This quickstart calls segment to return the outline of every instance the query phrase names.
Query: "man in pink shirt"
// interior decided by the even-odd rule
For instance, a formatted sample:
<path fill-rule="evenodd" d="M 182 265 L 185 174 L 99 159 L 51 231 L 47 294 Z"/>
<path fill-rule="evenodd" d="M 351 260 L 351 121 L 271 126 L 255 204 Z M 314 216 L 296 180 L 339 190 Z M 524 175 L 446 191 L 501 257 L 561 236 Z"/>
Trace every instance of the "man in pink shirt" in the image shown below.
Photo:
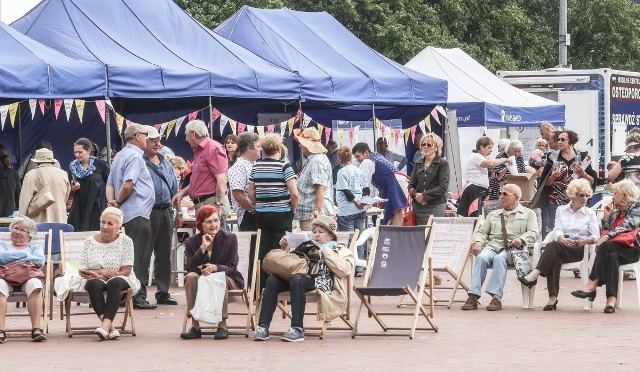
<path fill-rule="evenodd" d="M 191 120 L 185 127 L 186 140 L 194 151 L 194 157 L 191 168 L 191 177 L 189 185 L 175 195 L 172 202 L 178 209 L 180 201 L 185 195 L 189 195 L 194 204 L 196 211 L 203 205 L 214 205 L 221 209 L 220 216 L 224 227 L 229 210 L 224 202 L 227 198 L 227 180 L 228 162 L 225 150 L 221 144 L 208 137 L 208 128 L 202 120 Z M 178 212 L 178 224 L 181 224 L 181 216 Z"/>

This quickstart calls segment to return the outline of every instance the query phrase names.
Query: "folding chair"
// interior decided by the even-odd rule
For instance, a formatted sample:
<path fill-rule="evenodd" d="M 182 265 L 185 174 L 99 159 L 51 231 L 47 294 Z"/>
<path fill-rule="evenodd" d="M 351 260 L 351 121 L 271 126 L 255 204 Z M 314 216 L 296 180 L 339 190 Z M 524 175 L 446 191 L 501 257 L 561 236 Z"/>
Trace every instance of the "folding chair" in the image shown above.
<path fill-rule="evenodd" d="M 619 268 L 618 295 L 617 300 L 615 306 L 617 308 L 622 308 L 622 297 L 624 276 L 624 272 L 633 272 L 635 276 L 636 288 L 638 297 L 639 307 L 640 305 L 640 261 L 636 261 L 638 262 L 628 264 L 620 265 Z"/>
<path fill-rule="evenodd" d="M 363 286 L 354 288 L 355 293 L 361 302 L 356 316 L 352 333 L 352 337 L 381 335 L 386 336 L 408 336 L 412 340 L 416 330 L 439 330 L 430 318 L 434 317 L 433 280 L 429 281 L 428 287 L 429 310 L 425 309 L 422 302 L 428 278 L 433 276 L 431 261 L 431 252 L 434 235 L 432 218 L 426 226 L 414 226 L 410 227 L 394 226 L 379 226 L 376 231 Z M 407 312 L 394 304 L 386 305 L 393 307 L 396 311 L 383 312 L 376 310 L 371 300 L 372 297 L 395 297 L 409 295 L 412 301 L 413 311 Z M 363 305 L 382 329 L 384 333 L 363 333 L 358 331 L 358 326 Z M 411 327 L 389 326 L 382 321 L 382 315 L 389 316 L 411 316 Z M 425 319 L 430 327 L 418 327 L 419 314 Z M 387 331 L 410 331 L 401 333 Z"/>
<path fill-rule="evenodd" d="M 258 256 L 255 252 L 260 243 L 261 229 L 255 232 L 236 232 L 238 243 L 238 254 L 239 258 L 237 269 L 242 275 L 245 282 L 244 288 L 235 290 L 228 290 L 228 297 L 230 303 L 232 298 L 240 298 L 246 308 L 245 311 L 236 311 L 228 310 L 229 317 L 236 315 L 243 316 L 246 320 L 241 324 L 228 324 L 229 335 L 240 335 L 249 336 L 249 330 L 255 330 L 254 307 L 255 289 L 260 287 L 258 281 L 259 275 Z M 207 325 L 203 326 L 204 322 L 200 322 L 202 334 L 214 334 L 218 325 Z M 182 333 L 186 332 L 188 320 L 191 316 L 188 309 L 186 309 L 183 321 L 183 326 Z"/>
<path fill-rule="evenodd" d="M 313 336 L 317 336 L 322 340 L 327 330 L 344 330 L 349 331 L 353 329 L 350 312 L 353 282 L 354 282 L 355 264 L 354 269 L 344 280 L 347 293 L 347 305 L 345 310 L 338 318 L 346 325 L 335 326 L 331 326 L 331 321 L 323 321 L 322 326 L 305 326 L 305 335 Z M 336 232 L 337 241 L 348 246 L 350 251 L 357 257 L 356 246 L 359 234 L 359 229 L 352 232 Z M 283 318 L 291 318 L 290 308 L 287 305 L 290 299 L 290 291 L 279 292 L 277 305 L 283 314 Z M 317 304 L 320 298 L 319 289 L 314 290 L 306 293 L 306 304 Z M 305 315 L 317 315 L 317 308 L 310 311 L 307 305 L 305 309 Z M 282 332 L 269 332 L 274 335 L 278 335 Z M 320 331 L 317 333 L 312 331 Z"/>
<path fill-rule="evenodd" d="M 51 245 L 45 245 L 43 249 L 46 255 L 50 254 L 52 262 L 51 271 L 52 284 L 57 276 L 63 274 L 55 271 L 59 269 L 61 247 L 60 244 L 60 232 L 73 232 L 74 228 L 72 225 L 64 223 L 53 223 L 45 222 L 37 224 L 37 231 L 44 232 L 51 231 L 52 233 Z M 49 291 L 46 299 L 49 303 L 48 307 L 49 309 L 49 319 L 52 320 L 53 316 L 53 291 Z M 50 261 L 47 258 L 47 263 Z M 49 270 L 48 265 L 46 270 Z M 62 313 L 61 315 L 61 321 L 62 319 Z"/>
<path fill-rule="evenodd" d="M 48 294 L 51 290 L 51 283 L 52 279 L 51 274 L 51 252 L 49 251 L 45 256 L 45 267 L 43 267 L 46 275 L 43 292 L 43 298 L 42 327 L 43 333 L 48 334 L 48 310 L 49 303 L 47 299 Z M 51 246 L 52 234 L 50 230 L 46 232 L 38 232 L 31 240 L 30 244 L 36 244 L 42 247 Z M 25 292 L 19 291 L 10 291 L 9 295 L 7 299 L 7 303 L 16 303 L 17 307 L 22 303 L 26 303 L 28 297 Z M 14 329 L 9 328 L 5 329 L 7 336 L 16 336 L 31 335 L 32 328 L 16 328 Z M 0 241 L 11 244 L 10 232 L 0 232 Z M 29 316 L 29 312 L 22 312 L 16 313 L 7 313 L 7 317 L 11 317 L 20 316 L 20 317 Z"/>
<path fill-rule="evenodd" d="M 98 231 L 89 231 L 85 232 L 61 232 L 60 236 L 61 252 L 61 259 L 60 266 L 63 274 L 67 265 L 73 264 L 78 265 L 81 263 L 81 255 L 86 239 L 99 233 Z M 71 318 L 75 316 L 87 315 L 91 315 L 97 318 L 95 312 L 83 310 L 79 311 L 72 311 L 71 305 L 74 303 L 89 304 L 90 302 L 88 293 L 83 290 L 69 290 L 68 294 L 64 302 L 64 317 L 66 320 L 66 329 L 69 338 L 76 334 L 94 334 L 96 326 L 72 326 L 71 322 Z M 124 309 L 118 311 L 118 314 L 123 314 L 123 319 L 119 326 L 114 320 L 114 327 L 119 330 L 120 334 L 127 334 L 136 335 L 133 308 L 133 296 L 132 289 L 130 288 L 121 292 L 125 303 Z M 130 317 L 131 323 L 130 330 L 127 329 L 127 324 Z"/>

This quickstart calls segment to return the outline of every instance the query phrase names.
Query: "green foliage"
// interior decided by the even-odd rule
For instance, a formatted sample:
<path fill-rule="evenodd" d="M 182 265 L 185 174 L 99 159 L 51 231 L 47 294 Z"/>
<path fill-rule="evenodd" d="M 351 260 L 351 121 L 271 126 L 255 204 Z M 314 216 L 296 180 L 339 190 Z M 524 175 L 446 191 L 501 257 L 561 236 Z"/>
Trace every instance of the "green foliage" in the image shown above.
<path fill-rule="evenodd" d="M 287 0 L 176 0 L 177 4 L 206 26 L 213 29 L 233 14 L 244 4 L 260 8 L 287 8 L 303 11 L 326 11 L 369 46 L 390 58 L 404 64 L 426 46 L 449 48 L 460 47 L 490 70 L 534 70 L 552 67 L 558 65 L 558 1 L 536 0 Z M 609 67 L 619 69 L 640 70 L 640 6 L 633 6 L 630 0 L 569 0 L 568 27 L 572 43 L 568 50 L 568 61 L 577 69 Z"/>

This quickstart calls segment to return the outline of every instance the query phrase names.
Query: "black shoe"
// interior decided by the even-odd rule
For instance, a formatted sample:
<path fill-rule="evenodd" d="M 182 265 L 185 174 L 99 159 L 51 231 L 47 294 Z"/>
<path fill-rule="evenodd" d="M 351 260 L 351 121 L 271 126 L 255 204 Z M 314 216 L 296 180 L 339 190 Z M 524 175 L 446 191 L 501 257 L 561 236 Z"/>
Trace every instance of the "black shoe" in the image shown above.
<path fill-rule="evenodd" d="M 584 299 L 588 298 L 591 302 L 593 302 L 596 296 L 596 292 L 595 290 L 592 292 L 586 292 L 582 290 L 575 290 L 577 291 L 572 291 L 571 294 L 575 297 Z"/>
<path fill-rule="evenodd" d="M 197 329 L 193 327 L 191 327 L 188 332 L 185 332 L 181 333 L 180 338 L 183 339 L 198 339 L 202 337 L 202 334 L 201 329 Z"/>
<path fill-rule="evenodd" d="M 214 334 L 214 339 L 217 340 L 228 339 L 229 335 L 228 330 L 224 328 L 217 328 L 216 332 Z"/>
<path fill-rule="evenodd" d="M 558 301 L 557 298 L 554 304 L 548 304 L 544 306 L 543 311 L 549 311 L 556 310 L 557 308 Z"/>
<path fill-rule="evenodd" d="M 604 313 L 614 313 L 615 311 L 615 307 L 613 306 L 606 306 L 604 309 Z"/>
<path fill-rule="evenodd" d="M 168 305 L 177 305 L 178 303 L 177 301 L 169 296 L 164 296 L 166 297 L 161 297 L 157 299 L 157 304 Z"/>
<path fill-rule="evenodd" d="M 148 301 L 144 300 L 142 301 L 140 301 L 134 302 L 133 307 L 136 309 L 142 309 L 149 310 L 156 309 L 157 307 L 157 305 L 149 303 Z"/>
<path fill-rule="evenodd" d="M 525 278 L 527 277 L 520 277 L 519 275 L 518 279 L 522 284 L 530 289 L 537 284 L 537 279 L 533 281 L 529 281 Z"/>

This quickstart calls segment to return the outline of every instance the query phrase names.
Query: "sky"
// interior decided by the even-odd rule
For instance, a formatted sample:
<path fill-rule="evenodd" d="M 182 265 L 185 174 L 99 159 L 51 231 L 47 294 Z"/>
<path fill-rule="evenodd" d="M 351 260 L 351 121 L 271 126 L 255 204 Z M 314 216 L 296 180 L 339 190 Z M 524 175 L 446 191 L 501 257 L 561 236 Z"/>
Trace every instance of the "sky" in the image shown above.
<path fill-rule="evenodd" d="M 3 23 L 8 24 L 16 20 L 22 16 L 27 12 L 37 5 L 41 0 L 0 0 L 0 19 Z"/>

